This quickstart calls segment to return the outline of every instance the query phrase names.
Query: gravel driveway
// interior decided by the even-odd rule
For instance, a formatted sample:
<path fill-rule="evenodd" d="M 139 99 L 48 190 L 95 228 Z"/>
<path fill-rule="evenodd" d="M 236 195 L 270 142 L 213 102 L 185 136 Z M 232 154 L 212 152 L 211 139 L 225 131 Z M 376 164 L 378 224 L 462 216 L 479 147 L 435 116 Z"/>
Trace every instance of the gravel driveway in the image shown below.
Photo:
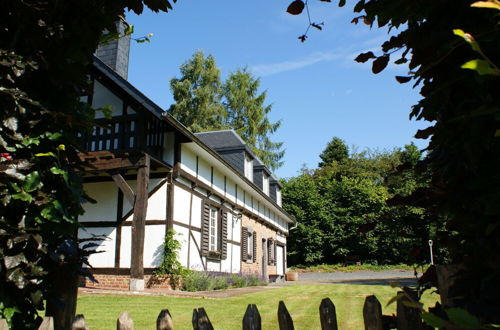
<path fill-rule="evenodd" d="M 381 285 L 385 285 L 389 282 L 394 281 L 404 285 L 412 285 L 416 284 L 416 280 L 413 271 L 401 270 L 387 270 L 378 272 L 370 271 L 342 272 L 308 272 L 299 274 L 299 280 L 295 282 L 286 282 L 290 284 L 306 284 L 329 283 L 343 283 L 360 284 Z"/>

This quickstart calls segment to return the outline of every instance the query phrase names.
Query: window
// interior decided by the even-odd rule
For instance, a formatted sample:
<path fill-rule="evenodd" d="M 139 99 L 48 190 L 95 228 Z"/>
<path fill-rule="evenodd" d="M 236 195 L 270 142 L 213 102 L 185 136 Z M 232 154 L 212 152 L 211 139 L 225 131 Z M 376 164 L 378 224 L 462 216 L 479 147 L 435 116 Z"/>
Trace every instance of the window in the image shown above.
<path fill-rule="evenodd" d="M 227 240 L 228 230 L 227 226 L 228 212 L 222 210 L 208 202 L 205 202 L 202 215 L 202 229 L 201 252 L 202 256 L 206 256 L 208 258 L 218 260 L 223 260 L 227 258 Z"/>
<path fill-rule="evenodd" d="M 278 205 L 278 206 L 282 206 L 282 200 L 281 191 L 279 187 L 277 185 L 276 190 L 276 201 Z"/>
<path fill-rule="evenodd" d="M 252 228 L 242 227 L 242 250 L 241 248 L 242 256 L 242 261 L 246 261 L 248 263 L 255 263 L 257 258 L 257 235 L 255 231 L 252 231 Z"/>
<path fill-rule="evenodd" d="M 249 154 L 245 152 L 244 167 L 244 175 L 251 181 L 253 181 L 253 161 Z"/>
<path fill-rule="evenodd" d="M 253 241 L 253 234 L 252 232 L 248 232 L 247 250 L 248 252 L 248 259 L 253 259 L 254 252 Z"/>
<path fill-rule="evenodd" d="M 216 207 L 212 207 L 210 208 L 209 229 L 209 250 L 212 251 L 218 251 L 218 222 L 217 215 L 218 211 Z"/>
<path fill-rule="evenodd" d="M 269 177 L 267 175 L 263 174 L 263 192 L 267 195 L 269 195 Z"/>

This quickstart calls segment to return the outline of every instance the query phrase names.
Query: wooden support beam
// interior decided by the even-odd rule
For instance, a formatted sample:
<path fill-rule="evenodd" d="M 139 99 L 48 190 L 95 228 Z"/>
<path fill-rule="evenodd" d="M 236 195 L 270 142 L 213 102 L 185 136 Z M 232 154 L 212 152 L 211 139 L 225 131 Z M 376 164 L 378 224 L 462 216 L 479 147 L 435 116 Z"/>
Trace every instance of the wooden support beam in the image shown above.
<path fill-rule="evenodd" d="M 121 174 L 117 173 L 116 174 L 112 174 L 111 176 L 113 180 L 117 185 L 122 192 L 124 196 L 129 202 L 133 206 L 135 202 L 135 197 L 136 197 L 132 189 L 125 180 Z"/>
<path fill-rule="evenodd" d="M 130 290 L 135 291 L 144 289 L 144 274 L 143 257 L 145 233 L 145 220 L 148 202 L 148 188 L 149 182 L 150 162 L 149 155 L 146 154 L 143 161 L 145 166 L 139 169 L 137 175 L 137 184 L 133 218 L 132 233 L 131 259 Z"/>

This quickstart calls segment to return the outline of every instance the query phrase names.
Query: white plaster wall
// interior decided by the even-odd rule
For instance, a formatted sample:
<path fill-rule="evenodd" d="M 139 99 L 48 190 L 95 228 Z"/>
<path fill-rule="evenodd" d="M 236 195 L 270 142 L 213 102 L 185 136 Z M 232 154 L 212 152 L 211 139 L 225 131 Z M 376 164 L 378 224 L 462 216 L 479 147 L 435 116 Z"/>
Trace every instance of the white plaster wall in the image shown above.
<path fill-rule="evenodd" d="M 143 257 L 143 261 L 144 267 L 149 268 L 157 267 L 161 264 L 163 253 L 163 244 L 166 230 L 165 225 L 146 225 L 145 230 L 144 253 Z"/>
<path fill-rule="evenodd" d="M 199 157 L 198 164 L 198 179 L 204 183 L 208 185 L 211 185 L 211 168 L 210 164 L 203 159 Z"/>
<path fill-rule="evenodd" d="M 227 249 L 227 258 L 222 260 L 221 261 L 221 271 L 230 273 L 231 271 L 232 250 L 232 248 L 231 250 L 232 244 L 228 244 Z"/>
<path fill-rule="evenodd" d="M 286 237 L 281 235 L 277 235 L 276 238 L 277 241 L 282 243 L 286 244 Z"/>
<path fill-rule="evenodd" d="M 112 111 L 112 116 L 117 116 L 122 115 L 122 111 L 123 105 L 122 100 L 103 85 L 98 81 L 94 79 L 94 91 L 92 103 L 93 108 L 97 109 L 98 108 L 103 108 L 109 105 Z M 96 111 L 96 115 L 95 118 L 103 118 L 104 114 L 100 111 Z"/>
<path fill-rule="evenodd" d="M 214 167 L 213 176 L 213 188 L 214 190 L 222 195 L 224 195 L 225 191 L 224 190 L 224 175 L 215 168 Z"/>
<path fill-rule="evenodd" d="M 187 245 L 189 232 L 188 228 L 182 227 L 174 224 L 173 229 L 176 234 L 176 239 L 181 243 L 181 247 L 178 254 L 178 259 L 180 263 L 181 263 L 183 267 L 188 267 L 187 263 L 188 247 L 188 243 Z"/>
<path fill-rule="evenodd" d="M 182 144 L 181 145 L 181 169 L 185 170 L 185 171 L 194 176 L 196 176 L 196 154 L 189 150 L 186 145 Z"/>
<path fill-rule="evenodd" d="M 121 234 L 120 257 L 120 263 L 119 267 L 122 268 L 130 268 L 131 256 L 131 226 L 122 226 L 121 230 Z"/>
<path fill-rule="evenodd" d="M 220 261 L 210 261 L 210 259 L 207 263 L 207 271 L 215 272 L 219 272 L 221 271 L 220 265 L 221 267 Z"/>
<path fill-rule="evenodd" d="M 232 263 L 232 273 L 239 273 L 241 270 L 241 251 L 240 246 L 234 245 L 233 244 L 232 258 L 233 262 Z"/>
<path fill-rule="evenodd" d="M 201 224 L 202 204 L 202 199 L 199 197 L 193 195 L 192 212 L 191 225 L 198 228 L 201 228 Z"/>
<path fill-rule="evenodd" d="M 232 226 L 232 240 L 236 242 L 240 242 L 241 240 L 241 218 L 240 220 L 237 216 L 233 216 Z"/>
<path fill-rule="evenodd" d="M 166 212 L 167 190 L 167 185 L 166 183 L 151 196 L 149 197 L 148 202 L 148 207 L 146 215 L 146 220 L 161 220 L 166 219 Z M 148 187 L 148 192 L 151 192 L 158 184 L 167 179 L 158 178 L 156 179 L 150 179 Z M 124 198 L 123 209 L 123 215 L 127 214 L 132 208 L 132 206 L 126 198 Z M 133 191 L 136 192 L 136 180 L 130 180 L 126 181 Z M 125 219 L 130 222 L 133 218 L 133 213 Z"/>
<path fill-rule="evenodd" d="M 236 187 L 234 182 L 228 177 L 226 180 L 226 198 L 235 203 L 236 201 Z"/>
<path fill-rule="evenodd" d="M 190 201 L 191 193 L 177 186 L 174 186 L 174 208 L 173 217 L 174 221 L 183 222 L 181 223 L 189 224 L 190 208 Z"/>
<path fill-rule="evenodd" d="M 192 232 L 192 236 L 190 240 L 190 262 L 189 269 L 194 270 L 200 271 L 204 270 L 204 268 L 200 254 L 196 246 L 196 243 L 200 248 L 201 244 L 201 233 L 193 231 Z"/>
<path fill-rule="evenodd" d="M 242 205 L 242 206 L 245 205 L 244 200 L 244 196 L 245 198 L 247 197 L 243 189 L 239 187 L 238 186 L 237 195 L 237 204 Z"/>
<path fill-rule="evenodd" d="M 100 236 L 106 238 L 103 240 L 93 242 L 100 245 L 95 249 L 98 251 L 104 251 L 102 252 L 93 254 L 89 256 L 89 262 L 92 267 L 114 267 L 115 255 L 115 251 L 116 229 L 113 227 L 105 227 L 101 228 L 80 228 L 78 231 L 78 238 L 90 238 L 94 236 Z M 91 242 L 85 242 L 79 245 L 82 246 Z"/>
<path fill-rule="evenodd" d="M 84 189 L 88 195 L 98 202 L 94 204 L 88 202 L 81 204 L 85 211 L 83 215 L 79 217 L 79 222 L 90 221 L 116 221 L 117 203 L 118 188 L 114 182 L 101 182 L 97 183 L 88 183 L 84 184 Z"/>

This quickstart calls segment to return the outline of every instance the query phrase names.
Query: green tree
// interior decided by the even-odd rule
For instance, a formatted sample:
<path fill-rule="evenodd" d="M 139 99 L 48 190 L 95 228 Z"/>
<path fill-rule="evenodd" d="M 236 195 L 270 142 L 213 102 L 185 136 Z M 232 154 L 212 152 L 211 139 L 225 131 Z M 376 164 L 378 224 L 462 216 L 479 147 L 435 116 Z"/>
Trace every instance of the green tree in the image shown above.
<path fill-rule="evenodd" d="M 239 69 L 230 74 L 225 82 L 223 87 L 224 103 L 227 113 L 227 127 L 234 129 L 251 148 L 254 153 L 261 159 L 264 164 L 273 169 L 279 168 L 283 163 L 281 160 L 284 156 L 283 143 L 271 141 L 270 136 L 281 126 L 281 120 L 273 123 L 269 120 L 268 115 L 272 109 L 272 105 L 265 105 L 266 91 L 259 94 L 260 79 L 254 77 L 245 69 Z"/>
<path fill-rule="evenodd" d="M 89 94 L 88 73 L 103 30 L 116 31 L 116 23 L 128 8 L 139 15 L 145 6 L 155 11 L 168 11 L 172 6 L 167 0 L 135 0 L 96 2 L 27 0 L 27 1 L 0 1 L 0 239 L 0 318 L 6 318 L 13 329 L 38 328 L 41 319 L 38 313 L 46 307 L 46 314 L 55 316 L 55 327 L 70 328 L 71 314 L 75 312 L 78 277 L 85 253 L 79 248 L 75 237 L 78 229 L 77 217 L 82 211 L 80 203 L 84 196 L 78 173 L 73 170 L 78 164 L 77 153 L 80 149 L 77 135 L 87 131 L 94 112 L 87 104 L 79 101 L 81 96 Z"/>
<path fill-rule="evenodd" d="M 344 160 L 348 158 L 349 154 L 349 150 L 344 141 L 337 137 L 333 137 L 331 141 L 327 145 L 327 146 L 320 155 L 321 162 L 317 166 L 322 167 L 332 164 L 335 161 L 339 162 Z"/>
<path fill-rule="evenodd" d="M 220 77 L 220 71 L 216 64 L 214 57 L 211 54 L 206 57 L 202 51 L 196 51 L 191 58 L 180 67 L 181 77 L 171 79 L 170 86 L 175 102 L 167 112 L 182 123 L 193 132 L 198 132 L 224 129 L 227 116 L 227 114 L 222 104 L 222 85 Z"/>

